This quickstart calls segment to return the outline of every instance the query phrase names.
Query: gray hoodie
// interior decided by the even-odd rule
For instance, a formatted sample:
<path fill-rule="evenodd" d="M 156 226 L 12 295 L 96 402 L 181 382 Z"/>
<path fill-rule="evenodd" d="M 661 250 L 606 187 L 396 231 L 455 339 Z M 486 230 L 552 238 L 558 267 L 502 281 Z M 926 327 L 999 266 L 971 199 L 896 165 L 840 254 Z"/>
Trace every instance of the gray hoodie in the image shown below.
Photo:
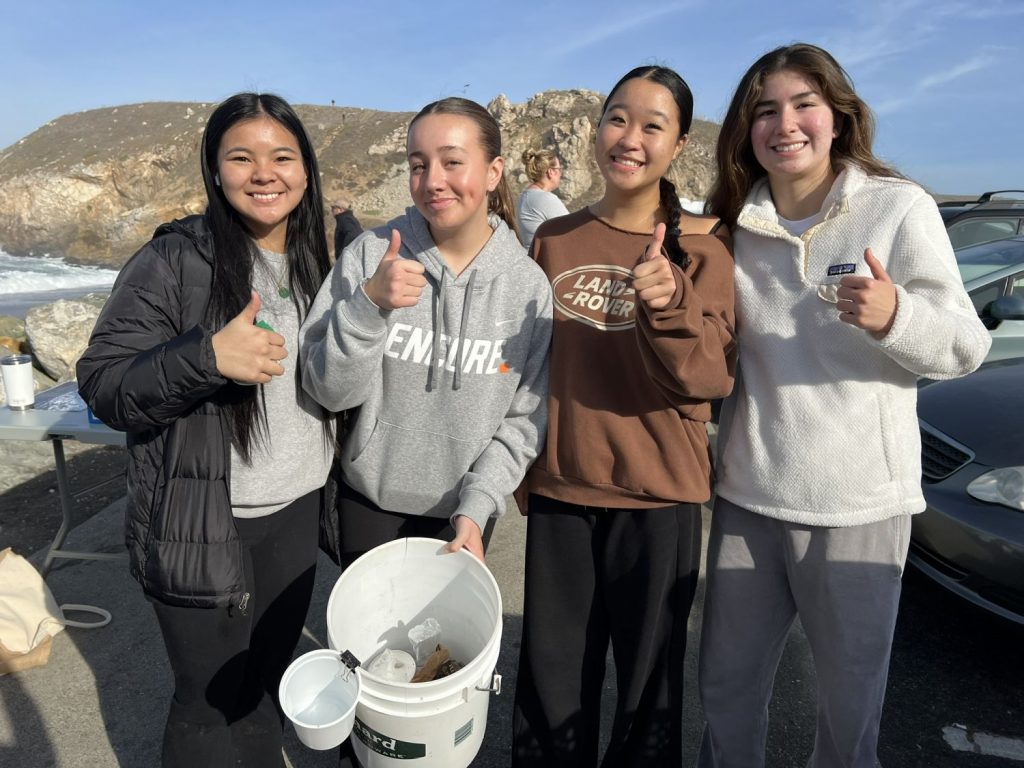
<path fill-rule="evenodd" d="M 458 278 L 447 268 L 422 215 L 412 206 L 405 215 L 359 237 L 343 253 L 318 294 L 299 335 L 302 378 L 305 390 L 330 411 L 354 410 L 345 436 L 341 456 L 344 481 L 384 510 L 437 517 L 468 516 L 482 528 L 489 517 L 504 512 L 506 496 L 518 486 L 544 442 L 547 416 L 548 358 L 553 301 L 548 280 L 503 221 L 492 215 L 493 236 Z M 400 231 L 402 242 L 399 256 L 423 263 L 427 282 L 416 306 L 386 311 L 371 303 L 361 285 L 374 274 L 388 247 L 391 228 Z"/>

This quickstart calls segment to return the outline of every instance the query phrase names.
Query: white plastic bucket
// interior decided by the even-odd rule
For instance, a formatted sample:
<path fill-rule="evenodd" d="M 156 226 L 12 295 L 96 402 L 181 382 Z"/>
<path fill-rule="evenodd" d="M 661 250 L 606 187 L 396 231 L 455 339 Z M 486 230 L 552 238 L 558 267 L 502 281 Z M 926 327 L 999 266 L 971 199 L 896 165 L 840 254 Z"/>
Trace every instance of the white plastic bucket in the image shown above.
<path fill-rule="evenodd" d="M 490 691 L 500 692 L 500 676 L 494 674 L 502 630 L 502 602 L 497 585 L 488 568 L 468 552 L 447 553 L 439 539 L 401 539 L 375 548 L 358 559 L 340 576 L 330 596 L 326 613 L 330 648 L 350 651 L 365 665 L 384 648 L 411 650 L 407 635 L 409 629 L 432 617 L 440 623 L 443 643 L 464 667 L 448 677 L 424 683 L 391 683 L 358 668 L 360 691 L 352 737 L 355 754 L 365 768 L 401 768 L 412 764 L 419 768 L 467 768 L 478 752 L 485 732 Z"/>
<path fill-rule="evenodd" d="M 304 654 L 290 664 L 279 685 L 279 697 L 283 711 L 292 723 L 301 742 L 310 748 L 323 750 L 337 747 L 352 731 L 360 685 L 358 675 L 345 664 L 341 654 L 335 650 L 321 649 Z"/>

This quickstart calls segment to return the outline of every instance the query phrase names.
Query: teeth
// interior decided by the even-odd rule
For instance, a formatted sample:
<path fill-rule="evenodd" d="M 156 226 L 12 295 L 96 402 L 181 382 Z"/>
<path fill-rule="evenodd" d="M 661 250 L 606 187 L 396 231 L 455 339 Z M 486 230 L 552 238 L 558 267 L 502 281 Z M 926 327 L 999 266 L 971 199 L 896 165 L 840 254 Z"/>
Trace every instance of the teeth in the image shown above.
<path fill-rule="evenodd" d="M 625 158 L 616 158 L 616 161 L 620 164 L 628 166 L 633 167 L 639 168 L 643 164 L 639 161 Z"/>
<path fill-rule="evenodd" d="M 281 194 L 279 193 L 253 193 L 253 197 L 259 200 L 267 201 L 275 199 Z"/>
<path fill-rule="evenodd" d="M 800 142 L 796 143 L 783 145 L 778 145 L 774 148 L 776 152 L 783 152 L 796 151 L 800 149 L 804 146 L 806 142 Z"/>

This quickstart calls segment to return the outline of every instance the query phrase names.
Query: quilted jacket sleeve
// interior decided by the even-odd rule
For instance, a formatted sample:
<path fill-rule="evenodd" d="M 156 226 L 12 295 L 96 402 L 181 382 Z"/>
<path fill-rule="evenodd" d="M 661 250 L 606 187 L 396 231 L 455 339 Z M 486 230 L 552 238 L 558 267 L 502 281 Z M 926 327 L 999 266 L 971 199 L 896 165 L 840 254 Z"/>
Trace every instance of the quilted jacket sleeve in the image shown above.
<path fill-rule="evenodd" d="M 211 331 L 201 325 L 181 328 L 183 289 L 181 277 L 181 249 L 191 247 L 186 238 L 170 236 L 154 239 L 140 250 L 122 269 L 92 334 L 89 346 L 77 364 L 79 392 L 98 417 L 113 428 L 130 432 L 168 425 L 227 382 L 217 371 Z"/>

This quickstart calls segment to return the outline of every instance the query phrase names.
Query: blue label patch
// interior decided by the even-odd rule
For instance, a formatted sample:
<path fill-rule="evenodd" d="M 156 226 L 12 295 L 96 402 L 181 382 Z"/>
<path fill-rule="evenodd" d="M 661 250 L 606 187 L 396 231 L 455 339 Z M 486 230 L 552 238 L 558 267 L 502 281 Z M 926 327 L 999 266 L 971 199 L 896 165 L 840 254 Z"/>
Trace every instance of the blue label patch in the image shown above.
<path fill-rule="evenodd" d="M 828 267 L 827 274 L 829 276 L 834 276 L 854 273 L 856 270 L 856 264 L 852 263 L 845 264 L 835 264 Z"/>

